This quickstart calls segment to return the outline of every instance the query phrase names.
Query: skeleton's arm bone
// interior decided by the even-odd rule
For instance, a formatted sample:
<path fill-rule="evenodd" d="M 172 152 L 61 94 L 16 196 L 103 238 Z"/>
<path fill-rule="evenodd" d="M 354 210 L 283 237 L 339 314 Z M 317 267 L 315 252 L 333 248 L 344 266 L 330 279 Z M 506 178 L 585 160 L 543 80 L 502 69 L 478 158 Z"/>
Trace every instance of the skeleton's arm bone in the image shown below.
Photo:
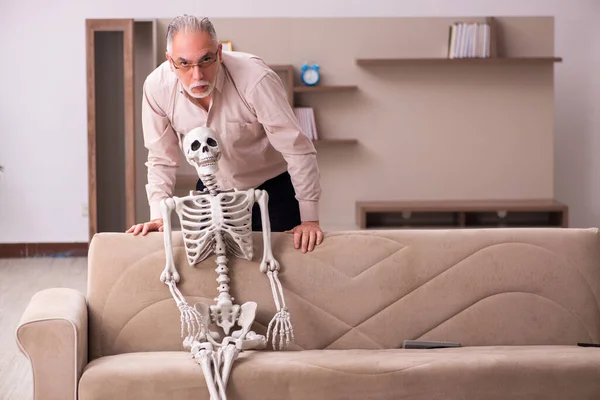
<path fill-rule="evenodd" d="M 172 279 L 176 282 L 178 282 L 180 278 L 175 266 L 173 255 L 172 236 L 171 215 L 176 206 L 175 200 L 172 198 L 162 199 L 160 203 L 160 207 L 163 220 L 163 230 L 164 244 L 166 256 L 166 265 L 164 270 L 161 275 L 160 279 L 163 283 Z"/>
<path fill-rule="evenodd" d="M 272 252 L 271 245 L 271 238 L 270 221 L 268 211 L 268 194 L 266 191 L 257 189 L 255 192 L 255 197 L 256 201 L 259 205 L 261 216 L 262 227 L 263 237 L 263 257 L 261 265 L 261 271 L 265 273 L 267 267 L 264 261 L 271 260 L 275 261 L 274 267 L 278 268 L 277 262 L 274 259 Z"/>
<path fill-rule="evenodd" d="M 270 281 L 277 312 L 267 327 L 267 342 L 272 326 L 273 328 L 273 346 L 275 350 L 275 340 L 278 333 L 280 336 L 280 348 L 282 348 L 284 343 L 283 339 L 285 334 L 285 343 L 289 343 L 290 339 L 293 340 L 293 330 L 284 297 L 283 289 L 278 277 L 280 267 L 278 261 L 273 257 L 270 236 L 270 224 L 268 212 L 268 196 L 267 192 L 260 190 L 255 190 L 256 198 L 260 208 L 263 231 L 264 252 L 263 259 L 260 266 L 262 272 L 267 274 Z M 281 305 L 279 301 L 280 296 Z"/>

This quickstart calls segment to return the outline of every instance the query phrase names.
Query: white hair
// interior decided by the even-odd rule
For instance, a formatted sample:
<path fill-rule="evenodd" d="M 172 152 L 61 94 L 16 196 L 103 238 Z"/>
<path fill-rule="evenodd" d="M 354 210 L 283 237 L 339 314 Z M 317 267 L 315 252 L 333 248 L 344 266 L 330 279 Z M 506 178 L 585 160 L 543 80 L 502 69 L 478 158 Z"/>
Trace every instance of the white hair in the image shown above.
<path fill-rule="evenodd" d="M 216 32 L 212 23 L 207 17 L 200 18 L 185 14 L 173 19 L 168 26 L 166 36 L 167 43 L 166 48 L 168 54 L 170 55 L 172 50 L 172 42 L 175 34 L 181 31 L 184 32 L 189 33 L 208 32 L 217 47 L 219 43 L 218 41 Z"/>

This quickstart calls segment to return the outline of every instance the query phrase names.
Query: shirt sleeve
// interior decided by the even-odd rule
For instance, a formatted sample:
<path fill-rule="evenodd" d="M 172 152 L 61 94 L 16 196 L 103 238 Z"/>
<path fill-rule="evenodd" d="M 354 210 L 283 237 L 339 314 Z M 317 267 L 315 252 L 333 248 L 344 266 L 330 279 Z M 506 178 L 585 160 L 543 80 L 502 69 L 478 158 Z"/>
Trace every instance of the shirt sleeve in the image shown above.
<path fill-rule="evenodd" d="M 150 208 L 150 219 L 161 218 L 160 201 L 165 198 L 172 196 L 176 177 L 176 171 L 179 164 L 179 149 L 178 139 L 173 130 L 165 112 L 161 109 L 156 100 L 151 85 L 146 81 L 143 87 L 142 110 L 142 124 L 144 144 L 148 151 L 147 166 L 147 177 L 148 181 L 146 187 L 147 196 Z"/>
<path fill-rule="evenodd" d="M 288 170 L 299 202 L 301 221 L 315 221 L 319 219 L 318 210 L 321 193 L 320 176 L 316 156 L 316 150 L 311 140 L 303 133 L 291 106 L 288 101 L 286 92 L 280 79 L 274 71 L 269 71 L 248 94 L 249 101 L 257 116 L 258 120 L 263 126 L 271 144 L 282 154 L 288 165 Z"/>

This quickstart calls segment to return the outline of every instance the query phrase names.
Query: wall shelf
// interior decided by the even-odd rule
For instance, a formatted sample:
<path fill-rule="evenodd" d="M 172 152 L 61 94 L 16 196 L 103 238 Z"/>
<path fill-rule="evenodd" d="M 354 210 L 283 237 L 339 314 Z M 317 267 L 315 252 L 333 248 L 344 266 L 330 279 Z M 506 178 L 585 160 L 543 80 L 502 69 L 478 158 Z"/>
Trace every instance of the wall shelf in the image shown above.
<path fill-rule="evenodd" d="M 445 58 L 441 57 L 439 58 L 360 58 L 356 59 L 356 64 L 366 66 L 404 65 L 419 64 L 438 64 L 436 65 L 469 64 L 541 64 L 563 62 L 561 57 L 501 57 L 479 58 Z"/>
<path fill-rule="evenodd" d="M 295 94 L 296 93 L 311 93 L 332 92 L 345 92 L 354 91 L 358 90 L 358 86 L 354 85 L 318 85 L 316 86 L 294 86 L 293 90 Z"/>
<path fill-rule="evenodd" d="M 358 144 L 358 140 L 356 139 L 317 139 L 312 142 L 316 145 L 347 145 Z"/>

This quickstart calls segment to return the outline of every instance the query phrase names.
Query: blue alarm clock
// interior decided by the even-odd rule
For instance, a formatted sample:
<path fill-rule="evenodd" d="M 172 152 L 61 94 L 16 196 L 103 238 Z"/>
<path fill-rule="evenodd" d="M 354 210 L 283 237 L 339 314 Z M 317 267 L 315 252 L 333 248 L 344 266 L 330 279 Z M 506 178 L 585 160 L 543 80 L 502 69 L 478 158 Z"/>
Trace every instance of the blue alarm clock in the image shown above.
<path fill-rule="evenodd" d="M 320 78 L 319 65 L 315 64 L 312 65 L 304 64 L 301 68 L 300 76 L 302 83 L 308 86 L 314 86 L 319 82 Z"/>

